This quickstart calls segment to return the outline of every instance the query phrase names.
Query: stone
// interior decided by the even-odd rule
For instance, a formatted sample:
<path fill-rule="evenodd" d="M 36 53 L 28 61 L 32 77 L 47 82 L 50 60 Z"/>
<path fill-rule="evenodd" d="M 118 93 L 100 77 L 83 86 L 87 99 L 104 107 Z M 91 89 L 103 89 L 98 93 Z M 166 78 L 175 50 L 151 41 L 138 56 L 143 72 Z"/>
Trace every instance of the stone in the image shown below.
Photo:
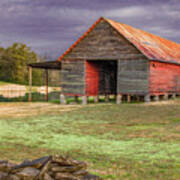
<path fill-rule="evenodd" d="M 35 180 L 39 174 L 40 172 L 38 169 L 30 167 L 25 167 L 27 168 L 24 168 L 21 172 L 17 173 L 18 177 L 23 178 L 23 180 Z"/>
<path fill-rule="evenodd" d="M 39 175 L 39 180 L 43 180 L 44 174 L 48 171 L 50 166 L 51 160 L 49 160 L 44 166 L 41 171 Z"/>
<path fill-rule="evenodd" d="M 24 162 L 19 165 L 12 164 L 7 161 L 0 161 L 0 180 L 100 180 L 100 178 L 94 175 L 89 174 L 87 170 L 87 164 L 83 162 L 75 160 L 72 159 L 66 156 L 46 156 L 48 157 L 43 157 L 32 161 L 28 160 L 22 161 Z"/>
<path fill-rule="evenodd" d="M 1 171 L 5 172 L 7 168 L 7 164 L 6 163 L 2 163 L 1 165 L 0 163 L 0 171 Z"/>
<path fill-rule="evenodd" d="M 55 180 L 47 173 L 44 174 L 44 179 L 42 180 Z"/>
<path fill-rule="evenodd" d="M 82 169 L 86 169 L 86 165 L 82 163 L 83 164 L 79 164 L 75 166 L 55 166 L 50 169 L 54 172 L 73 172 L 78 171 Z"/>
<path fill-rule="evenodd" d="M 9 175 L 8 180 L 19 180 L 21 179 L 17 176 L 15 175 Z"/>
<path fill-rule="evenodd" d="M 7 176 L 8 178 L 8 174 L 4 172 L 0 172 L 0 180 L 8 180 Z"/>
<path fill-rule="evenodd" d="M 85 170 L 81 170 L 74 172 L 73 175 L 76 176 L 83 176 L 88 174 L 89 173 Z"/>
<path fill-rule="evenodd" d="M 119 94 L 116 96 L 116 104 L 121 104 L 122 102 L 122 96 L 123 95 Z"/>
<path fill-rule="evenodd" d="M 82 105 L 87 105 L 88 97 L 86 96 L 82 96 Z"/>
<path fill-rule="evenodd" d="M 66 100 L 65 96 L 62 94 L 60 96 L 60 103 L 64 105 L 65 104 L 67 103 Z"/>
<path fill-rule="evenodd" d="M 145 95 L 144 98 L 144 102 L 149 103 L 151 100 L 149 93 L 148 95 Z"/>
<path fill-rule="evenodd" d="M 0 171 L 6 172 L 10 172 L 14 166 L 14 164 L 8 163 L 0 163 Z"/>
<path fill-rule="evenodd" d="M 87 164 L 81 161 L 70 159 L 72 158 L 68 158 L 63 156 L 57 156 L 57 155 L 53 157 L 52 162 L 59 164 L 61 166 L 70 166 L 74 165 L 85 164 L 83 165 L 87 167 Z"/>
<path fill-rule="evenodd" d="M 66 173 L 56 173 L 55 180 L 79 180 L 79 178 L 73 176 L 73 175 Z"/>
<path fill-rule="evenodd" d="M 9 162 L 6 160 L 0 160 L 0 164 L 5 163 L 7 164 Z"/>
<path fill-rule="evenodd" d="M 79 180 L 103 180 L 101 178 L 95 175 L 89 174 L 88 172 L 88 174 L 80 178 L 82 179 Z"/>
<path fill-rule="evenodd" d="M 41 157 L 43 158 L 36 159 L 32 161 L 26 160 L 22 163 L 19 165 L 17 165 L 13 167 L 13 170 L 16 169 L 28 167 L 40 168 L 44 166 L 52 157 L 51 156 L 47 156 L 45 157 Z"/>

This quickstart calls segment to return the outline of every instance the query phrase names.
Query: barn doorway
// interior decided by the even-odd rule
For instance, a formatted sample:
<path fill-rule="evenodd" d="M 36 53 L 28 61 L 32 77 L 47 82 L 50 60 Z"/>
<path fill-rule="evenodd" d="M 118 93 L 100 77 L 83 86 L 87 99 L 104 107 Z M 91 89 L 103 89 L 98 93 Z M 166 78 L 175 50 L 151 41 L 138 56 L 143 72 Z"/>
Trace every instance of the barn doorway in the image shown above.
<path fill-rule="evenodd" d="M 112 61 L 106 60 L 101 60 L 97 61 L 86 61 L 86 95 L 88 96 L 101 95 L 116 94 L 117 92 L 117 61 L 115 60 L 110 60 Z"/>

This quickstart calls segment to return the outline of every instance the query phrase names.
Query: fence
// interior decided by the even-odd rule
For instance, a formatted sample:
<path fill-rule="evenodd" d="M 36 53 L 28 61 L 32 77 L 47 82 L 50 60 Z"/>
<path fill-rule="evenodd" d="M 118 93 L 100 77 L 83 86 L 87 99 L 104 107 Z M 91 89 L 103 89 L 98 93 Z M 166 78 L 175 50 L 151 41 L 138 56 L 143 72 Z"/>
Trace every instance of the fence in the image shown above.
<path fill-rule="evenodd" d="M 5 85 L 0 87 L 0 100 L 1 102 L 6 101 L 28 101 L 28 87 L 21 85 Z M 33 101 L 44 101 L 45 99 L 45 89 L 47 89 L 43 86 L 39 87 L 33 87 L 32 98 Z M 49 96 L 49 100 L 59 100 L 59 96 L 61 89 L 57 87 L 50 87 L 48 88 Z"/>

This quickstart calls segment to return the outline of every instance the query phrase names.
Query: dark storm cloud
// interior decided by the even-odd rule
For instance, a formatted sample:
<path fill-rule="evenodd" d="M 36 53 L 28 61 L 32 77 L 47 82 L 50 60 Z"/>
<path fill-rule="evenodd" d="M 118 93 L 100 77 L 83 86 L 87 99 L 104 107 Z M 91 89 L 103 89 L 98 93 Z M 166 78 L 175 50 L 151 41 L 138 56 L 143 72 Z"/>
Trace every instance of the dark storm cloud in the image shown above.
<path fill-rule="evenodd" d="M 84 32 L 85 32 L 94 21 L 101 16 L 104 16 L 136 27 L 164 37 L 179 42 L 180 44 L 180 36 L 179 32 L 180 24 L 180 1 L 178 0 L 136 0 L 62 0 L 0 0 L 0 46 L 7 46 L 16 41 L 26 43 L 39 53 L 48 55 L 54 58 L 61 54 L 64 50 Z"/>

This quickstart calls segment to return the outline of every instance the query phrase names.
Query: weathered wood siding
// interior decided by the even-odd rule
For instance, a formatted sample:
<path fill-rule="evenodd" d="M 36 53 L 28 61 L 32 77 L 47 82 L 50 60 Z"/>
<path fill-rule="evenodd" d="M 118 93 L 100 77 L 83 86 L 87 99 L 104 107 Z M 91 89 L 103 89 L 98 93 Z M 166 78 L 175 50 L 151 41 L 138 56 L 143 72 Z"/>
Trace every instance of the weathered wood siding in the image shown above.
<path fill-rule="evenodd" d="M 99 63 L 106 61 L 118 60 L 117 67 L 118 71 L 117 76 L 117 83 L 113 83 L 110 78 L 111 71 L 106 68 L 105 64 L 99 65 L 99 94 L 119 93 L 132 94 L 148 94 L 148 71 L 149 73 L 148 65 L 148 61 L 144 55 L 134 46 L 126 39 L 121 35 L 109 24 L 105 21 L 101 21 L 92 31 L 88 33 L 88 35 L 77 44 L 69 53 L 65 55 L 64 59 L 70 59 L 73 67 L 76 63 L 76 59 L 80 59 L 93 60 L 99 61 Z M 80 83 L 78 78 L 71 80 L 75 83 Z M 80 88 L 82 93 L 84 87 L 81 82 Z M 70 87 L 72 86 L 68 85 L 68 91 L 71 92 Z M 107 76 L 105 79 L 103 73 L 106 72 Z M 109 79 L 110 83 L 104 83 Z M 105 68 L 103 71 L 101 67 Z M 109 85 L 109 88 L 105 87 Z M 116 71 L 116 68 L 113 69 Z"/>
<path fill-rule="evenodd" d="M 151 63 L 150 61 L 150 93 L 152 94 L 156 94 L 173 93 L 180 93 L 180 67 L 179 65 L 164 63 L 152 61 Z"/>
<path fill-rule="evenodd" d="M 85 61 L 81 60 L 71 61 L 67 60 L 63 60 L 62 63 L 61 79 L 62 93 L 66 94 L 67 95 L 84 95 L 85 93 Z"/>
<path fill-rule="evenodd" d="M 149 91 L 149 63 L 146 59 L 140 60 L 126 60 L 120 59 L 118 62 L 118 80 L 117 91 L 118 93 L 131 94 L 135 94 L 144 95 L 148 93 Z"/>
<path fill-rule="evenodd" d="M 64 56 L 64 58 L 69 58 L 93 60 L 116 60 L 121 58 L 126 59 L 140 58 L 144 57 L 133 45 L 122 36 L 109 24 L 105 21 L 101 21 L 92 31 L 88 33 L 88 35 L 77 44 L 69 53 Z"/>

